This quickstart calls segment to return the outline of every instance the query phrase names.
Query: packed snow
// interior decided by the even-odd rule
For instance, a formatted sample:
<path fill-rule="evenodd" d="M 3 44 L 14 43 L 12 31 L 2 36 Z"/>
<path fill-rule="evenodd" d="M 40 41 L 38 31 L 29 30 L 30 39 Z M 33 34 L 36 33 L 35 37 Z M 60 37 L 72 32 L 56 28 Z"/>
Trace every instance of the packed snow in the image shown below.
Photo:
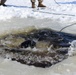
<path fill-rule="evenodd" d="M 38 8 L 37 5 L 38 2 L 36 2 L 36 8 L 34 9 L 31 8 L 31 4 L 30 0 L 26 1 L 28 0 L 23 0 L 19 1 L 21 0 L 18 0 L 14 1 L 16 0 L 10 1 L 12 0 L 7 0 L 6 5 L 8 5 L 8 7 L 6 7 L 0 6 L 0 20 L 4 20 L 14 18 L 12 17 L 17 17 L 24 18 L 33 17 L 39 19 L 48 18 L 62 22 L 74 22 L 76 18 L 76 10 L 75 12 L 76 8 L 76 4 L 72 3 L 73 2 L 75 1 L 69 0 L 70 1 L 66 0 L 62 1 L 63 0 L 56 0 L 57 2 L 57 4 L 54 0 L 50 1 L 48 0 L 44 0 L 44 2 L 43 2 L 47 7 L 44 9 Z M 67 3 L 70 2 L 70 4 Z M 64 4 L 65 3 L 67 4 Z"/>
<path fill-rule="evenodd" d="M 76 1 L 74 0 L 56 0 L 56 3 L 55 0 L 44 0 L 44 2 L 43 2 L 47 7 L 45 9 L 39 8 L 37 6 L 38 1 L 37 3 L 36 1 L 36 8 L 34 9 L 31 8 L 31 4 L 30 0 L 7 0 L 6 3 L 7 7 L 0 6 L 0 35 L 3 35 L 11 33 L 18 32 L 18 31 L 21 32 L 25 30 L 27 31 L 31 28 L 51 28 L 55 30 L 59 31 L 63 28 L 68 25 L 74 24 L 73 26 L 69 27 L 62 31 L 69 33 L 76 34 L 76 23 L 75 25 L 76 17 Z M 59 63 L 49 68 L 37 68 L 33 66 L 29 66 L 21 64 L 15 61 L 11 61 L 10 59 L 6 59 L 0 58 L 0 75 L 68 75 L 66 74 L 71 75 L 76 75 L 76 49 L 75 51 L 76 47 L 76 41 L 73 41 L 71 44 L 71 46 L 69 50 L 69 53 L 70 57 L 62 62 Z M 71 55 L 73 54 L 74 56 Z"/>
<path fill-rule="evenodd" d="M 44 2 L 43 2 L 47 7 L 43 9 L 44 8 L 39 8 L 37 7 L 38 1 L 36 1 L 36 8 L 34 9 L 31 8 L 31 4 L 30 0 L 26 1 L 28 0 L 23 0 L 19 1 L 21 0 L 18 0 L 14 1 L 16 0 L 10 1 L 12 0 L 7 0 L 6 3 L 7 7 L 0 6 L 0 23 L 3 23 L 0 25 L 2 28 L 5 21 L 5 23 L 8 22 L 10 24 L 9 22 L 12 22 L 10 21 L 16 18 L 17 20 L 17 18 L 24 19 L 30 18 L 34 19 L 34 18 L 38 20 L 40 19 L 42 19 L 40 20 L 45 19 L 45 21 L 46 23 L 43 22 L 42 24 L 41 22 L 41 25 L 37 25 L 33 23 L 35 22 L 32 22 L 33 20 L 31 22 L 29 21 L 31 25 L 37 26 L 40 27 L 42 26 L 43 23 L 43 28 L 44 27 L 49 27 L 53 29 L 58 31 L 67 26 L 69 26 L 69 27 L 66 28 L 62 31 L 65 32 L 75 34 L 76 34 L 75 32 L 76 30 L 76 21 L 75 23 L 76 19 L 76 13 L 75 9 L 76 11 L 76 6 L 75 1 L 69 0 L 70 1 L 66 0 L 62 1 L 63 0 L 56 0 L 56 3 L 55 0 L 50 1 L 48 0 L 44 0 Z M 11 31 L 11 28 L 13 31 L 13 28 L 14 30 L 13 25 L 12 26 L 8 25 L 8 27 Z M 5 25 L 6 28 L 1 29 L 1 31 L 8 30 L 7 27 L 7 25 Z M 53 26 L 50 22 L 52 20 L 54 22 L 58 23 L 57 24 L 53 24 Z M 16 28 L 21 27 L 19 24 L 18 27 L 14 27 Z M 74 25 L 70 26 L 69 25 L 73 24 Z M 14 21 L 16 20 L 12 21 L 15 23 Z M 20 24 L 22 25 L 21 22 Z M 26 26 L 28 26 L 27 24 Z M 48 20 L 49 18 L 49 21 Z"/>

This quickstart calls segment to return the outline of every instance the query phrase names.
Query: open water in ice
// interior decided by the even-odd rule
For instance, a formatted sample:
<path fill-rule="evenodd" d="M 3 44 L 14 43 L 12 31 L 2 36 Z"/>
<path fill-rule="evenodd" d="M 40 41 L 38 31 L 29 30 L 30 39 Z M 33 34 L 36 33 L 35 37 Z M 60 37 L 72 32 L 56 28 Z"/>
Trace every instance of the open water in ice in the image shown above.
<path fill-rule="evenodd" d="M 1 57 L 0 58 L 0 75 L 68 75 L 66 74 L 71 75 L 76 75 L 76 64 L 75 66 L 76 62 L 76 43 L 75 39 L 76 41 L 76 36 L 72 36 L 67 34 L 62 34 L 65 39 L 70 40 L 68 41 L 72 44 L 71 45 L 69 48 L 69 53 L 68 53 L 70 56 L 68 58 L 61 62 L 48 68 L 42 68 L 31 66 L 26 65 L 19 63 L 15 61 L 11 61 L 10 59 L 5 59 Z M 31 19 L 14 19 L 6 21 L 1 21 L 0 24 L 1 24 L 0 26 L 1 30 L 0 31 L 0 35 L 5 36 L 3 35 L 15 33 L 18 34 L 16 33 L 21 33 L 25 31 L 25 29 L 27 33 L 32 27 L 32 29 L 36 28 L 40 29 L 38 28 L 49 28 L 47 27 L 52 28 L 50 27 L 54 28 L 54 27 L 58 30 L 62 28 L 63 24 L 61 27 L 61 24 L 57 22 L 47 19 L 43 20 L 44 19 L 39 20 Z"/>

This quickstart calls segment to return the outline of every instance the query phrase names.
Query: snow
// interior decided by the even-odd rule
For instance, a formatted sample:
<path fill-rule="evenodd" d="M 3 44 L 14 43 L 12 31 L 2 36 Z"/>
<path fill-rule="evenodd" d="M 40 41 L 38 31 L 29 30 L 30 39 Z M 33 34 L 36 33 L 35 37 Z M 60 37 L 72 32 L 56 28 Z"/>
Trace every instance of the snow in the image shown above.
<path fill-rule="evenodd" d="M 43 2 L 47 7 L 44 9 L 39 8 L 39 11 L 37 7 L 37 1 L 36 4 L 36 8 L 34 9 L 31 8 L 31 5 L 30 0 L 7 0 L 6 5 L 9 5 L 6 7 L 0 6 L 0 36 L 3 35 L 7 34 L 11 33 L 10 34 L 15 32 L 16 33 L 21 32 L 26 30 L 27 31 L 31 29 L 29 28 L 51 28 L 55 30 L 59 31 L 64 27 L 70 25 L 74 23 L 74 26 L 69 27 L 62 31 L 65 32 L 75 34 L 76 34 L 76 7 L 75 0 L 56 0 L 58 4 L 56 4 L 54 0 L 44 0 L 44 2 Z M 76 41 L 73 41 L 71 44 L 73 45 L 70 49 L 69 54 L 74 53 L 74 56 L 70 57 L 62 62 L 59 63 L 49 68 L 37 68 L 33 66 L 29 66 L 21 64 L 15 61 L 11 61 L 10 59 L 6 59 L 0 58 L 0 75 L 68 75 L 66 74 L 71 75 L 76 75 L 76 56 L 75 52 L 76 50 L 73 50 L 76 48 L 74 48 L 74 43 L 76 43 Z M 75 45 L 76 47 L 76 44 Z"/>
<path fill-rule="evenodd" d="M 44 9 L 39 9 L 38 11 L 37 3 L 39 2 L 36 2 L 36 8 L 37 9 L 32 9 L 31 7 L 31 3 L 30 0 L 26 1 L 28 0 L 23 0 L 19 1 L 21 0 L 18 0 L 14 1 L 16 0 L 10 1 L 12 0 L 7 0 L 6 5 L 7 3 L 8 7 L 5 7 L 1 6 L 0 9 L 0 20 L 4 20 L 14 18 L 12 17 L 17 17 L 24 18 L 33 17 L 38 19 L 43 18 L 48 18 L 62 22 L 74 22 L 76 18 L 76 10 L 75 12 L 76 8 L 76 5 L 74 4 L 65 4 L 67 5 L 63 4 L 59 4 L 59 5 L 55 3 L 55 1 L 54 0 L 50 1 L 48 0 L 44 0 L 44 4 L 48 7 Z M 70 0 L 71 1 L 65 0 L 62 2 L 74 2 Z M 58 3 L 63 1 L 61 1 L 61 0 L 57 0 Z M 36 10 L 37 10 L 37 13 L 36 11 Z"/>
<path fill-rule="evenodd" d="M 76 55 L 76 40 L 75 40 L 71 42 L 71 46 L 70 46 L 68 54 L 70 55 L 68 56 L 72 56 Z"/>
<path fill-rule="evenodd" d="M 76 4 L 74 4 L 75 2 L 71 0 L 67 1 L 69 0 L 63 0 L 65 1 L 60 0 L 56 0 L 57 2 L 57 3 L 53 0 L 44 0 L 44 2 L 43 2 L 47 7 L 43 9 L 41 8 L 39 8 L 37 7 L 38 1 L 36 1 L 36 8 L 34 9 L 31 8 L 31 4 L 30 0 L 26 1 L 28 0 L 23 0 L 19 1 L 21 0 L 18 0 L 14 1 L 16 0 L 10 1 L 12 0 L 7 0 L 6 3 L 6 5 L 9 5 L 6 7 L 0 6 L 0 23 L 2 23 L 0 26 L 1 27 L 3 27 L 2 22 L 8 22 L 16 18 L 16 19 L 20 18 L 21 19 L 25 19 L 29 18 L 28 19 L 30 18 L 40 20 L 45 19 L 46 25 L 43 25 L 43 27 L 46 26 L 44 27 L 48 27 L 48 26 L 53 29 L 58 31 L 64 27 L 69 26 L 67 25 L 75 24 L 71 26 L 64 29 L 63 32 L 72 33 L 72 34 L 76 34 L 76 23 L 75 25 L 76 21 Z M 54 24 L 53 25 L 52 27 L 51 23 L 47 20 L 46 22 L 46 19 L 47 19 L 55 21 L 58 25 Z M 11 30 L 15 29 L 13 28 L 13 27 L 9 25 L 8 28 Z M 32 24 L 33 25 L 39 27 L 41 27 L 44 22 L 40 24 L 40 26 Z M 3 30 L 8 30 L 7 27 L 2 29 L 0 30 L 2 33 L 2 30 L 5 31 Z M 16 29 L 17 28 L 19 27 L 19 28 L 22 26 L 18 25 L 19 26 L 14 28 Z M 71 4 L 66 3 L 68 2 L 71 2 Z M 31 20 L 31 22 L 30 25 L 32 22 Z M 27 24 L 26 26 L 28 26 Z M 59 28 L 58 26 L 59 24 Z"/>

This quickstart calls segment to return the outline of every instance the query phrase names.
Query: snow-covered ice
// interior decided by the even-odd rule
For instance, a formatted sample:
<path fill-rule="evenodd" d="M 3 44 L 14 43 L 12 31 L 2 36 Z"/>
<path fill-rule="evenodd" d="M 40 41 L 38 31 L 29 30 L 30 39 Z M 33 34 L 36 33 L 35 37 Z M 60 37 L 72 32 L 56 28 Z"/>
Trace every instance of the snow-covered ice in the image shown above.
<path fill-rule="evenodd" d="M 41 9 L 37 10 L 38 8 L 34 9 L 34 12 L 32 8 L 31 10 L 31 5 L 30 0 L 26 1 L 28 0 L 23 0 L 19 1 L 21 0 L 18 0 L 14 1 L 16 0 L 10 1 L 12 0 L 7 0 L 6 5 L 7 3 L 8 7 L 5 7 L 1 6 L 0 9 L 0 20 L 4 20 L 13 18 L 14 17 L 18 17 L 22 18 L 33 17 L 38 19 L 43 18 L 48 18 L 62 22 L 66 22 L 64 23 L 69 22 L 74 22 L 76 18 L 76 10 L 75 12 L 76 8 L 76 5 L 74 4 L 59 4 L 59 5 L 55 3 L 55 1 L 54 0 L 50 1 L 48 0 L 44 0 L 44 4 L 48 7 L 44 9 Z M 74 2 L 72 1 L 64 0 L 66 1 L 59 0 L 55 0 L 59 3 L 60 2 Z M 36 5 L 37 7 L 37 3 L 36 1 Z M 36 13 L 36 9 L 37 11 Z"/>
<path fill-rule="evenodd" d="M 39 8 L 39 9 L 38 11 L 37 2 L 36 3 L 36 9 L 32 9 L 31 7 L 31 3 L 30 0 L 26 1 L 28 0 L 23 0 L 19 1 L 21 0 L 18 0 L 14 1 L 16 0 L 10 1 L 12 0 L 7 0 L 6 5 L 9 5 L 6 7 L 0 6 L 0 24 L 1 22 L 0 26 L 4 26 L 2 24 L 10 21 L 14 19 L 14 18 L 18 18 L 23 19 L 32 18 L 32 19 L 34 18 L 39 20 L 39 19 L 43 20 L 41 19 L 47 19 L 52 20 L 59 23 L 55 24 L 51 25 L 51 22 L 50 21 L 46 20 L 48 21 L 44 20 L 47 24 L 49 22 L 49 24 L 43 25 L 44 26 L 49 26 L 53 29 L 58 30 L 58 31 L 64 27 L 72 24 L 75 24 L 71 26 L 64 29 L 63 32 L 71 33 L 76 34 L 75 32 L 76 30 L 76 21 L 75 23 L 76 19 L 76 10 L 75 12 L 76 8 L 76 4 L 69 4 L 67 2 L 75 2 L 70 0 L 69 1 L 67 0 L 62 1 L 60 0 L 55 0 L 60 4 L 55 3 L 55 2 L 54 0 L 50 1 L 48 0 L 44 0 L 44 3 L 47 7 L 44 9 Z M 12 26 L 8 26 L 11 27 L 8 29 L 11 29 Z M 63 3 L 67 3 L 67 4 L 61 4 Z M 39 26 L 41 25 L 42 26 L 42 22 Z M 5 31 L 7 28 L 6 26 Z M 31 22 L 30 24 L 32 25 Z M 61 1 L 62 3 L 60 3 Z M 4 21 L 3 23 L 2 22 L 3 21 Z M 20 26 L 19 24 L 18 26 Z M 36 27 L 36 24 L 35 25 Z M 58 25 L 59 24 L 59 27 Z"/>

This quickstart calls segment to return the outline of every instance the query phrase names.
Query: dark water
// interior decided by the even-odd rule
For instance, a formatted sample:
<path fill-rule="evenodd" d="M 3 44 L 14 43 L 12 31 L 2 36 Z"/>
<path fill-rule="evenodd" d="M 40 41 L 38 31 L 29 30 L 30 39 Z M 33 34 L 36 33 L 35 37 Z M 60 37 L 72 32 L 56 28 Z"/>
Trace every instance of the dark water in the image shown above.
<path fill-rule="evenodd" d="M 60 32 L 58 32 L 64 39 L 65 42 L 73 42 L 71 41 L 76 40 L 76 35 L 66 33 Z"/>
<path fill-rule="evenodd" d="M 63 60 L 68 58 L 68 48 L 69 48 L 71 44 L 68 43 L 71 42 L 74 40 L 76 40 L 76 36 L 71 34 L 64 33 L 55 31 L 50 29 L 35 29 L 31 31 L 26 33 L 27 34 L 23 33 L 14 35 L 8 35 L 3 38 L 0 39 L 4 41 L 3 44 L 1 41 L 0 45 L 4 47 L 4 50 L 0 51 L 0 52 L 2 55 L 3 56 L 7 59 L 6 55 L 9 54 L 9 57 L 7 57 L 12 59 L 11 60 L 20 62 L 20 63 L 29 65 L 33 65 L 37 67 L 41 67 L 46 68 L 44 67 L 49 67 L 59 62 L 63 61 Z M 33 49 L 35 46 L 37 50 L 34 51 Z M 52 46 L 49 51 L 48 49 L 52 44 Z M 12 44 L 11 44 L 8 42 L 12 42 Z M 30 49 L 28 49 L 26 48 L 30 47 Z M 14 43 L 19 42 L 16 44 Z"/>
<path fill-rule="evenodd" d="M 49 41 L 54 44 L 57 44 L 55 43 L 62 45 L 64 47 L 66 47 L 70 45 L 67 43 L 74 41 L 72 40 L 76 40 L 76 35 L 69 34 L 67 33 L 59 32 L 49 29 L 39 29 L 41 30 L 36 30 L 31 32 L 28 34 L 27 35 L 25 38 L 28 40 L 28 39 L 33 40 L 35 39 L 39 41 L 47 41 L 48 42 Z"/>

